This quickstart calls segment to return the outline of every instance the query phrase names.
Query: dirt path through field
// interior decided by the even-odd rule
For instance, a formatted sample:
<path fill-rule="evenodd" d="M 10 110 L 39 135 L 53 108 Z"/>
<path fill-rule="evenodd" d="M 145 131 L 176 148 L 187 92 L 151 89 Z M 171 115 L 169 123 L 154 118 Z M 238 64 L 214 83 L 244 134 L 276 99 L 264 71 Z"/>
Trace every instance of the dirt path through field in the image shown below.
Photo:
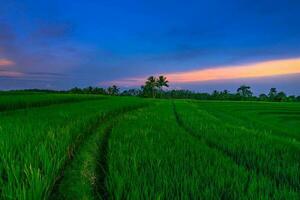
<path fill-rule="evenodd" d="M 114 111 L 106 115 L 99 118 L 85 133 L 86 137 L 80 138 L 78 142 L 74 145 L 69 161 L 65 165 L 62 170 L 61 174 L 56 181 L 51 192 L 50 199 L 73 199 L 73 197 L 67 197 L 63 194 L 67 194 L 66 189 L 72 191 L 74 179 L 74 176 L 77 182 L 82 175 L 76 168 L 81 164 L 84 165 L 86 162 L 80 158 L 76 159 L 77 155 L 85 151 L 88 146 L 87 141 L 95 144 L 95 148 L 96 155 L 92 155 L 94 160 L 96 163 L 96 167 L 95 171 L 88 173 L 92 173 L 91 178 L 95 179 L 90 187 L 94 194 L 96 198 L 104 199 L 108 199 L 108 194 L 105 183 L 108 170 L 108 160 L 107 155 L 109 138 L 113 127 L 122 116 L 127 113 L 148 106 L 143 104 L 144 105 L 135 105 L 123 108 L 119 110 Z M 101 127 L 104 128 L 102 131 L 98 131 Z M 100 134 L 98 137 L 94 137 L 95 135 Z M 90 141 L 90 139 L 96 140 L 98 141 Z"/>

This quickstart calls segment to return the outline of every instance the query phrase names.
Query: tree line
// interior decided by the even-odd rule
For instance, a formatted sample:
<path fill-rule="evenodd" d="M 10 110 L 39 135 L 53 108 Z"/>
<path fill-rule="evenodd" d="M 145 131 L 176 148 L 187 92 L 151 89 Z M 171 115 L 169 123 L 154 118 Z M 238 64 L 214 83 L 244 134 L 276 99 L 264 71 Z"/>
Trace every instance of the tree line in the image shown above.
<path fill-rule="evenodd" d="M 283 91 L 279 91 L 275 88 L 271 88 L 267 94 L 261 94 L 257 96 L 253 95 L 253 93 L 250 86 L 242 85 L 233 93 L 227 90 L 219 91 L 216 90 L 211 93 L 207 93 L 195 92 L 188 90 L 162 90 L 165 88 L 169 87 L 169 82 L 165 76 L 150 76 L 140 88 L 141 89 L 130 89 L 121 91 L 118 87 L 114 85 L 106 89 L 102 88 L 94 87 L 89 87 L 81 89 L 79 88 L 74 88 L 68 91 L 71 93 L 88 94 L 118 95 L 121 96 L 135 96 L 149 98 L 163 98 L 186 99 L 211 100 L 219 100 L 242 101 L 264 101 L 287 102 L 291 102 L 300 101 L 300 96 L 293 96 L 295 95 L 287 96 Z"/>
<path fill-rule="evenodd" d="M 27 92 L 48 92 L 46 93 L 55 92 L 65 93 L 80 94 L 94 94 L 118 96 L 133 96 L 149 98 L 162 98 L 187 99 L 210 100 L 218 100 L 241 101 L 263 101 L 286 102 L 300 102 L 300 96 L 290 95 L 289 97 L 284 91 L 279 91 L 275 88 L 270 88 L 269 92 L 266 94 L 263 93 L 257 96 L 253 95 L 253 93 L 250 86 L 245 85 L 241 85 L 235 92 L 229 92 L 228 90 L 218 91 L 216 90 L 211 93 L 207 93 L 195 92 L 188 90 L 165 90 L 163 89 L 169 87 L 169 82 L 165 76 L 150 76 L 140 88 L 141 89 L 130 89 L 121 91 L 120 88 L 115 85 L 113 85 L 107 88 L 95 87 L 91 87 L 91 86 L 84 88 L 75 87 L 71 89 L 66 91 L 44 90 L 33 89 L 25 90 L 18 90 L 18 92 L 22 91 Z"/>
<path fill-rule="evenodd" d="M 98 87 L 94 87 L 90 86 L 82 89 L 77 87 L 71 89 L 67 92 L 74 94 L 93 94 L 110 95 L 115 96 L 120 94 L 120 89 L 115 85 L 113 85 L 109 87 L 105 89 L 105 88 Z"/>
<path fill-rule="evenodd" d="M 220 100 L 243 101 L 270 101 L 283 102 L 287 101 L 289 102 L 300 101 L 300 96 L 293 96 L 295 95 L 288 96 L 282 91 L 278 92 L 276 88 L 271 88 L 268 94 L 263 93 L 257 96 L 253 95 L 253 93 L 250 86 L 242 85 L 237 89 L 235 93 L 232 93 L 227 90 L 219 91 L 216 90 L 211 93 L 207 93 L 195 92 L 188 90 L 172 90 L 162 91 L 163 87 L 169 87 L 167 78 L 163 76 L 156 77 L 150 76 L 140 90 L 135 90 L 131 92 L 124 92 L 127 93 L 132 94 L 132 96 L 137 96 L 157 98 L 165 98 L 188 99 L 211 100 Z"/>

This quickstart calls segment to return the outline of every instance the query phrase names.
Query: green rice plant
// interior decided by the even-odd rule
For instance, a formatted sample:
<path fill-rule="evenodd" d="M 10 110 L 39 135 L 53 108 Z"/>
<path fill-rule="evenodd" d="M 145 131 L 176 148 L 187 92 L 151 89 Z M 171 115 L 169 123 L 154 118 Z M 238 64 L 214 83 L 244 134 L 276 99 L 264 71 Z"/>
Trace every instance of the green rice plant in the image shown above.
<path fill-rule="evenodd" d="M 300 136 L 299 132 L 300 128 L 300 103 L 270 102 L 239 102 L 197 101 L 192 101 L 203 109 L 218 118 L 222 119 L 223 123 L 231 124 L 251 129 L 257 129 L 261 131 L 265 131 L 275 135 L 281 136 L 292 140 L 296 140 L 300 141 Z"/>
<path fill-rule="evenodd" d="M 42 94 L 5 94 L 0 94 L 0 103 L 6 112 L 0 112 L 0 199 L 203 199 L 300 199 L 300 161 L 299 122 L 300 104 L 280 103 L 243 102 L 197 101 L 179 100 L 173 101 L 167 100 L 143 99 L 131 97 L 107 97 L 88 95 Z"/>
<path fill-rule="evenodd" d="M 112 130 L 108 148 L 108 170 L 104 184 L 108 192 L 108 198 L 113 199 L 288 199 L 286 198 L 295 199 L 299 197 L 297 193 L 284 186 L 279 187 L 267 177 L 248 170 L 244 167 L 239 165 L 222 152 L 214 148 L 209 147 L 204 141 L 196 139 L 185 131 L 178 123 L 170 101 L 162 101 L 156 106 L 126 114 L 121 122 L 113 127 Z"/>
<path fill-rule="evenodd" d="M 176 111 L 184 128 L 197 139 L 203 141 L 211 147 L 221 152 L 233 160 L 237 164 L 244 167 L 250 172 L 254 172 L 259 175 L 262 175 L 270 179 L 279 187 L 286 187 L 290 190 L 299 194 L 300 188 L 300 142 L 289 140 L 283 137 L 279 137 L 263 130 L 245 128 L 238 125 L 224 123 L 222 119 L 210 114 L 199 106 L 181 101 L 176 102 Z"/>
<path fill-rule="evenodd" d="M 138 104 L 128 107 L 126 107 L 113 115 L 107 116 L 106 117 L 95 131 L 79 148 L 74 159 L 64 172 L 64 176 L 58 186 L 58 191 L 50 197 L 53 199 L 99 199 L 103 194 L 103 188 L 101 188 L 101 183 L 104 181 L 103 176 L 101 178 L 100 174 L 106 173 L 106 169 L 102 168 L 103 163 L 106 162 L 107 153 L 106 150 L 112 127 L 115 126 L 125 113 L 133 111 L 137 109 L 141 109 L 148 104 Z"/>
<path fill-rule="evenodd" d="M 27 108 L 34 107 L 38 107 L 45 106 L 53 104 L 58 104 L 76 102 L 91 100 L 98 100 L 102 98 L 106 98 L 104 96 L 94 95 L 87 95 L 65 94 L 38 94 L 40 93 L 34 94 L 13 94 L 7 93 L 9 94 L 0 94 L 0 112 L 3 111 L 13 110 Z"/>
<path fill-rule="evenodd" d="M 101 121 L 101 117 L 113 112 L 117 113 L 122 112 L 123 107 L 130 107 L 142 103 L 142 99 L 130 98 L 109 98 L 101 101 L 90 101 L 68 104 L 52 105 L 47 107 L 26 109 L 7 113 L 0 113 L 0 178 L 0 194 L 2 199 L 43 199 L 48 198 L 54 188 L 55 184 L 60 178 L 64 168 L 73 157 L 77 147 L 91 134 L 95 131 L 95 129 Z"/>

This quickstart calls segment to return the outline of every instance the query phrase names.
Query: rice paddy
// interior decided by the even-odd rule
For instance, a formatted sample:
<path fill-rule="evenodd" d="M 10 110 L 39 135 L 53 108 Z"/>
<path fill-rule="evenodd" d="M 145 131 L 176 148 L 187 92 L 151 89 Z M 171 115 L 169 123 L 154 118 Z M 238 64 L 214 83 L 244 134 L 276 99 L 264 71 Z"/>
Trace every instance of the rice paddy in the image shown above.
<path fill-rule="evenodd" d="M 130 97 L 115 97 L 92 95 L 42 94 L 0 94 L 0 199 L 7 199 L 300 199 L 300 103 L 243 102 L 170 100 L 161 100 Z"/>

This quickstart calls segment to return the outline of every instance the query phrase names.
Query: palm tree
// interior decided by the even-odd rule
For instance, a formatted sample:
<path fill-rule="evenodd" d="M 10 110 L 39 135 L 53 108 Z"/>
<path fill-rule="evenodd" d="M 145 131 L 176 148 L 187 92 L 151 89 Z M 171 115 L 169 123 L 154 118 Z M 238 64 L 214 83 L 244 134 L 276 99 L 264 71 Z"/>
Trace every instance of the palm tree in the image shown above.
<path fill-rule="evenodd" d="M 169 87 L 168 82 L 169 82 L 166 77 L 162 76 L 159 76 L 157 80 L 157 85 L 159 89 L 160 87 L 160 89 L 164 87 L 165 85 L 165 87 Z"/>
<path fill-rule="evenodd" d="M 251 87 L 249 86 L 244 85 L 240 86 L 237 90 L 237 93 L 243 97 L 245 98 L 250 97 L 251 97 L 253 93 L 252 94 Z"/>
<path fill-rule="evenodd" d="M 153 99 L 154 97 L 155 99 L 155 95 L 157 84 L 157 78 L 153 76 L 150 76 L 145 83 L 145 88 L 149 88 L 151 91 Z"/>
<path fill-rule="evenodd" d="M 169 82 L 166 77 L 162 76 L 159 76 L 156 82 L 157 82 L 157 87 L 159 88 L 160 92 L 161 94 L 162 92 L 162 88 L 165 87 L 169 87 L 168 82 Z"/>

